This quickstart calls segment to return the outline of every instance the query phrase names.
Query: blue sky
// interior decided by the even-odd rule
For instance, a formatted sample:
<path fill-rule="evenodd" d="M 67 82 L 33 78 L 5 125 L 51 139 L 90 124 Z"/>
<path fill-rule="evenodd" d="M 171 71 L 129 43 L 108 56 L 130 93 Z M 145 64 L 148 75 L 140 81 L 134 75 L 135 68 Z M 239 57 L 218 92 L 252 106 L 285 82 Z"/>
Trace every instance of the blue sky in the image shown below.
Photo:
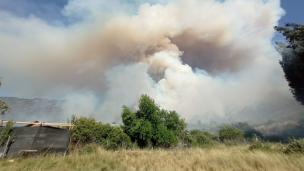
<path fill-rule="evenodd" d="M 16 15 L 24 17 L 28 17 L 30 14 L 34 14 L 35 16 L 39 17 L 48 21 L 57 20 L 65 21 L 65 17 L 61 13 L 62 8 L 68 3 L 68 0 L 12 0 L 0 0 L 0 9 L 3 10 L 8 11 Z M 279 21 L 279 25 L 283 25 L 288 22 L 300 23 L 304 24 L 304 12 L 303 8 L 304 6 L 304 0 L 281 0 L 281 7 L 286 11 L 286 15 Z M 130 3 L 138 2 L 135 0 L 122 0 Z M 149 2 L 154 2 L 150 0 Z"/>
<path fill-rule="evenodd" d="M 280 25 L 284 25 L 284 23 L 291 22 L 297 23 L 304 24 L 304 9 L 303 11 L 304 4 L 304 0 L 281 0 L 281 7 L 285 10 L 286 14 L 284 17 L 283 16 L 279 22 Z"/>
<path fill-rule="evenodd" d="M 60 12 L 63 8 L 68 2 L 68 0 L 51 0 L 53 1 L 47 0 L 0 0 L 0 9 L 14 14 L 23 17 L 27 17 L 31 15 L 34 15 L 51 23 L 57 20 L 61 21 L 63 23 L 68 24 L 71 22 Z M 304 9 L 303 11 L 304 4 L 304 0 L 281 0 L 281 6 L 286 12 L 285 16 L 283 16 L 279 22 L 279 25 L 283 26 L 285 22 L 286 23 L 291 22 L 297 23 L 304 24 Z M 121 1 L 129 3 L 149 2 L 153 4 L 156 0 L 143 1 L 137 0 L 121 0 Z M 280 33 L 276 33 L 273 39 L 273 43 L 275 41 L 284 41 L 284 37 Z"/>

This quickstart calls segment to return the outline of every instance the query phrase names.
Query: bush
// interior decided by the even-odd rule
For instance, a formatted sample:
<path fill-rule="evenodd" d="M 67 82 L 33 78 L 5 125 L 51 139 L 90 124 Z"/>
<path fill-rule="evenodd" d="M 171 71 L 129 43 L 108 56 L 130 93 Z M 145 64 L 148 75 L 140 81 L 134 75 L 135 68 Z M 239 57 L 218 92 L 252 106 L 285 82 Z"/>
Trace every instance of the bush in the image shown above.
<path fill-rule="evenodd" d="M 254 142 L 249 146 L 249 150 L 257 150 L 270 151 L 272 150 L 271 145 L 269 142 L 255 141 L 257 142 Z"/>
<path fill-rule="evenodd" d="M 108 135 L 108 136 L 104 142 L 103 141 L 104 146 L 108 149 L 112 149 L 125 148 L 129 147 L 131 143 L 130 137 L 126 134 L 123 131 L 120 127 L 113 127 L 111 131 Z"/>
<path fill-rule="evenodd" d="M 79 141 L 81 143 L 88 143 L 92 142 L 93 139 L 96 134 L 95 129 L 96 129 L 96 125 L 97 123 L 94 118 L 81 117 L 79 118 L 75 118 L 74 125 L 75 125 L 73 129 L 72 137 L 72 141 L 77 142 Z"/>
<path fill-rule="evenodd" d="M 72 136 L 72 141 L 75 142 L 79 142 L 83 144 L 86 144 L 94 142 L 100 144 L 104 145 L 107 149 L 116 149 L 122 147 L 129 147 L 130 143 L 130 139 L 127 134 L 125 134 L 121 128 L 117 126 L 112 127 L 110 124 L 104 124 L 100 122 L 96 122 L 94 118 L 82 117 L 78 118 L 74 117 L 72 117 L 74 121 L 73 122 L 75 126 L 74 125 Z"/>
<path fill-rule="evenodd" d="M 227 125 L 221 125 L 220 128 L 219 133 L 219 137 L 221 140 L 225 140 L 225 139 L 227 140 L 240 139 L 244 137 L 244 135 L 243 131 L 233 126 Z"/>
<path fill-rule="evenodd" d="M 217 138 L 217 137 L 207 132 L 196 129 L 190 131 L 190 136 L 189 141 L 190 139 L 189 145 L 192 147 L 205 147 L 205 146 L 213 144 Z"/>
<path fill-rule="evenodd" d="M 294 139 L 290 139 L 290 141 L 287 147 L 284 152 L 285 153 L 289 154 L 292 153 L 300 153 L 304 154 L 304 139 L 298 139 L 300 140 Z"/>
<path fill-rule="evenodd" d="M 10 135 L 9 144 L 13 142 L 14 142 L 16 134 L 15 136 L 15 133 L 13 127 L 14 123 L 13 120 L 9 120 L 11 121 L 8 121 L 1 132 L 0 139 L 0 146 L 6 145 L 5 144 L 7 141 Z"/>

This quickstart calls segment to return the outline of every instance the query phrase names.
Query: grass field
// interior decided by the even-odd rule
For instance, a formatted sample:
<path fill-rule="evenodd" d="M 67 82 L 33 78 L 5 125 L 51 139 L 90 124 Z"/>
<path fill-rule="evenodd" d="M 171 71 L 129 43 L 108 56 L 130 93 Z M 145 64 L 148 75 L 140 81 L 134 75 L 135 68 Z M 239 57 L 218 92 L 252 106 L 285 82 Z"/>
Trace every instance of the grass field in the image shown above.
<path fill-rule="evenodd" d="M 221 144 L 211 148 L 206 148 L 202 149 L 198 148 L 192 148 L 180 150 L 173 149 L 163 150 L 134 150 L 108 151 L 99 147 L 94 152 L 88 153 L 84 153 L 74 152 L 67 156 L 49 155 L 45 157 L 19 158 L 10 159 L 8 158 L 0 160 L 0 170 L 7 171 L 24 170 L 36 171 L 47 170 L 66 171 L 83 170 L 88 171 L 119 170 L 190 170 L 211 170 L 240 171 L 249 170 L 294 171 L 304 171 L 304 155 L 296 154 L 292 154 L 288 155 L 283 153 L 260 151 L 252 151 L 248 150 L 248 145 L 230 146 L 226 146 Z"/>

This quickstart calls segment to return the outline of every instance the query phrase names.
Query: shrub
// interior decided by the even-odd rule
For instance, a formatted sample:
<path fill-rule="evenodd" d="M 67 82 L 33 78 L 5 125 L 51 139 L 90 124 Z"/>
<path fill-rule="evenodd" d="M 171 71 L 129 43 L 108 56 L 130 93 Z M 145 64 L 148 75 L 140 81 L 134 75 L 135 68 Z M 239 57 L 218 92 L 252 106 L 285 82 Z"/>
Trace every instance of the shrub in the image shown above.
<path fill-rule="evenodd" d="M 72 139 L 74 142 L 78 142 L 78 141 L 83 144 L 87 144 L 93 142 L 98 142 L 98 143 L 103 145 L 108 149 L 116 149 L 122 147 L 129 147 L 130 143 L 130 139 L 127 134 L 124 133 L 121 127 L 116 126 L 112 126 L 109 124 L 104 124 L 100 122 L 96 122 L 94 118 L 83 117 L 77 118 L 72 116 L 75 127 L 73 128 Z"/>
<path fill-rule="evenodd" d="M 290 139 L 289 145 L 288 143 L 286 150 L 285 148 L 284 154 L 285 153 L 289 154 L 292 153 L 302 153 L 303 155 L 304 151 L 304 139 L 298 139 L 300 140 L 294 139 Z"/>
<path fill-rule="evenodd" d="M 72 136 L 72 141 L 77 142 L 79 141 L 81 143 L 88 143 L 92 142 L 95 134 L 96 136 L 95 128 L 96 130 L 96 125 L 97 123 L 94 118 L 82 117 L 78 118 L 75 118 L 74 123 L 75 127 L 74 125 Z"/>
<path fill-rule="evenodd" d="M 196 129 L 190 131 L 190 137 L 189 139 L 190 141 L 189 145 L 193 147 L 205 147 L 205 146 L 213 144 L 214 142 L 217 138 L 217 137 L 207 132 Z"/>
<path fill-rule="evenodd" d="M 130 137 L 126 134 L 123 131 L 120 127 L 113 127 L 105 141 L 103 141 L 104 146 L 108 149 L 112 149 L 125 148 L 129 147 L 131 143 Z"/>
<path fill-rule="evenodd" d="M 227 140 L 240 139 L 244 137 L 244 135 L 243 131 L 233 126 L 227 125 L 221 125 L 220 128 L 219 133 L 219 137 L 221 140 L 225 140 L 225 139 Z"/>
<path fill-rule="evenodd" d="M 253 142 L 249 147 L 249 150 L 259 150 L 268 151 L 272 150 L 271 145 L 269 142 L 255 141 L 257 142 Z"/>
<path fill-rule="evenodd" d="M 12 121 L 14 120 L 9 120 L 11 121 L 8 121 L 1 132 L 0 139 L 0 146 L 6 145 L 5 144 L 7 141 L 10 135 L 9 144 L 13 142 L 14 142 L 15 138 L 15 133 L 13 129 L 14 122 Z"/>

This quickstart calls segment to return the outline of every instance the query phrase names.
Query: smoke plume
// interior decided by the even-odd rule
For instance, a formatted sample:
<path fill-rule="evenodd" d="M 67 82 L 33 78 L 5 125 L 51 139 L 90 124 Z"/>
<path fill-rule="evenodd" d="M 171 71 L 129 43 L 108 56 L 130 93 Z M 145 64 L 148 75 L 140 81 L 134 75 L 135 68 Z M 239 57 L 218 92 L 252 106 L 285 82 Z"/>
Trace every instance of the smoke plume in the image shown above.
<path fill-rule="evenodd" d="M 280 6 L 280 0 L 227 0 L 223 2 L 212 0 L 181 0 L 150 4 L 139 1 L 136 6 L 116 1 L 102 1 L 94 0 L 85 2 L 78 0 L 70 0 L 61 13 L 71 22 L 67 24 L 57 21 L 51 23 L 33 15 L 26 17 L 20 17 L 8 12 L 0 11 L 0 73 L 5 78 L 3 84 L 3 91 L 12 96 L 49 98 L 64 99 L 65 117 L 72 114 L 92 116 L 104 122 L 120 121 L 121 105 L 126 105 L 135 109 L 139 98 L 141 94 L 148 94 L 165 109 L 175 110 L 183 117 L 190 120 L 197 115 L 206 120 L 218 117 L 223 118 L 227 117 L 227 113 L 237 113 L 248 106 L 255 106 L 269 94 L 289 91 L 278 61 L 280 57 L 275 50 L 271 42 L 274 32 L 273 26 L 277 25 L 280 18 L 284 13 Z M 283 96 L 288 101 L 292 100 L 292 95 L 288 94 Z"/>

